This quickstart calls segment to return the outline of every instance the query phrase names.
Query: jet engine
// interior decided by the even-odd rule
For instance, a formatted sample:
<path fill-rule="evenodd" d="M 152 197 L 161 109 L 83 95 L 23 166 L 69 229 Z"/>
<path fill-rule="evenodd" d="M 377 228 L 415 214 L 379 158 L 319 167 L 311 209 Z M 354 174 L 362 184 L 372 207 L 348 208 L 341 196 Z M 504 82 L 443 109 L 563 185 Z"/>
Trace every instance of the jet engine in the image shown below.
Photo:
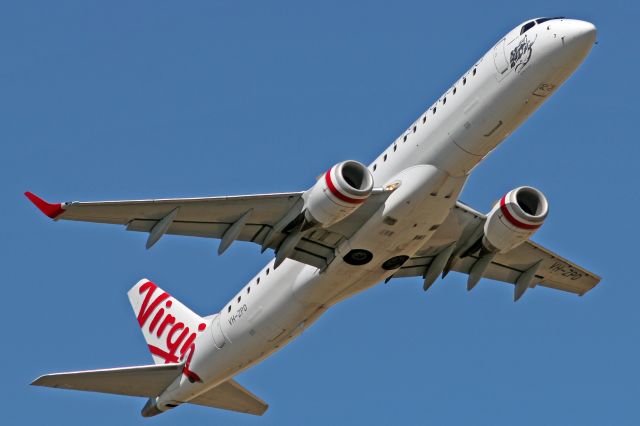
<path fill-rule="evenodd" d="M 482 244 L 487 251 L 505 253 L 526 241 L 542 225 L 548 214 L 548 203 L 546 198 L 538 189 L 524 186 L 512 190 L 502 197 L 494 206 L 487 216 L 484 226 L 484 235 L 482 239 Z"/>
<path fill-rule="evenodd" d="M 315 185 L 303 194 L 305 214 L 305 221 L 309 223 L 318 224 L 323 227 L 327 227 L 343 219 L 352 213 L 367 200 L 373 189 L 373 176 L 366 166 L 356 161 L 348 160 L 339 163 L 330 168 L 326 173 L 319 178 Z"/>

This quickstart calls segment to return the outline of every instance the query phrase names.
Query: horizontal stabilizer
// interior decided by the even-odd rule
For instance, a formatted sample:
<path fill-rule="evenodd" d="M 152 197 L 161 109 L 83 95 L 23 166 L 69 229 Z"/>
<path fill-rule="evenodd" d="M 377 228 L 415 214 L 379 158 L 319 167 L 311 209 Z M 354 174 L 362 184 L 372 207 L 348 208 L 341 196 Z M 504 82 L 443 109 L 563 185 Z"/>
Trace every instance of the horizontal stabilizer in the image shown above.
<path fill-rule="evenodd" d="M 246 413 L 256 415 L 262 415 L 268 408 L 268 404 L 243 387 L 234 380 L 231 379 L 202 394 L 193 399 L 187 403 Z"/>
<path fill-rule="evenodd" d="M 138 366 L 97 370 L 57 373 L 40 376 L 30 384 L 38 386 L 107 393 L 122 395 L 145 397 L 155 397 L 161 394 L 182 372 L 184 364 L 165 364 L 159 365 Z"/>

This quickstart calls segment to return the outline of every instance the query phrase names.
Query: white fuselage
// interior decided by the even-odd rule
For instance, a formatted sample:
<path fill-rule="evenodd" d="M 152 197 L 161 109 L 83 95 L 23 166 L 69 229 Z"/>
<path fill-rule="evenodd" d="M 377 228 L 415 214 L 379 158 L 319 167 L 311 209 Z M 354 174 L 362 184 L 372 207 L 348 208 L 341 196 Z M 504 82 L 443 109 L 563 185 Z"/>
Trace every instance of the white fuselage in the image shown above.
<path fill-rule="evenodd" d="M 521 25 L 511 31 L 478 61 L 369 166 L 377 187 L 396 183 L 400 184 L 383 205 L 338 251 L 334 261 L 323 271 L 287 258 L 276 270 L 269 262 L 219 313 L 207 318 L 212 322 L 208 332 L 200 335 L 190 369 L 202 377 L 202 382 L 191 383 L 184 375 L 179 378 L 157 399 L 158 408 L 163 411 L 169 408 L 166 404 L 185 402 L 257 363 L 296 337 L 332 305 L 370 287 L 392 275 L 394 270 L 382 269 L 382 262 L 397 256 L 412 256 L 433 234 L 455 203 L 471 170 L 549 97 L 572 73 L 584 59 L 593 45 L 595 34 L 594 26 L 581 20 L 555 19 L 536 25 L 521 35 Z M 373 260 L 366 265 L 354 266 L 342 261 L 342 256 L 354 248 L 365 249 L 373 253 Z"/>

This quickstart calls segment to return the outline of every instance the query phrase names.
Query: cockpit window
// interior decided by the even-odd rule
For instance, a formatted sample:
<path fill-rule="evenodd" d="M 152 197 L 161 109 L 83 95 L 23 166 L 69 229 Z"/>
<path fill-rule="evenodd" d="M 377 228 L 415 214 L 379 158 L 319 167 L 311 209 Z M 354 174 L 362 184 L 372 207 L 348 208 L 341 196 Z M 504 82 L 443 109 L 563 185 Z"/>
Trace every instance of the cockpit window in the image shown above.
<path fill-rule="evenodd" d="M 542 24 L 543 23 L 551 20 L 564 19 L 564 17 L 554 17 L 550 18 L 541 18 L 536 20 L 537 25 L 538 24 Z"/>
<path fill-rule="evenodd" d="M 521 35 L 523 34 L 534 26 L 536 25 L 535 21 L 530 21 L 522 26 L 521 29 Z"/>

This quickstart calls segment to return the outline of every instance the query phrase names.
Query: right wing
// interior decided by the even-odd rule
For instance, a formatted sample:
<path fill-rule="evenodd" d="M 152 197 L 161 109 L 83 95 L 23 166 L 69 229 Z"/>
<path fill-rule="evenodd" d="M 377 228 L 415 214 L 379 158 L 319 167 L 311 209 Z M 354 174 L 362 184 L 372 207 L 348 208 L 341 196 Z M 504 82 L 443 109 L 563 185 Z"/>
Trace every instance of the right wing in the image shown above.
<path fill-rule="evenodd" d="M 223 252 L 235 240 L 251 242 L 261 245 L 263 250 L 270 248 L 277 250 L 287 236 L 291 226 L 303 211 L 302 192 L 215 197 L 111 201 L 85 202 L 49 203 L 27 191 L 26 196 L 45 214 L 55 220 L 67 220 L 126 225 L 126 230 L 148 232 L 147 249 L 156 243 L 165 233 L 170 234 L 221 239 L 219 253 Z M 366 202 L 347 218 L 328 228 L 312 229 L 306 232 L 288 257 L 322 269 L 332 261 L 337 247 L 354 233 L 362 224 L 388 197 L 390 191 L 375 189 Z"/>

